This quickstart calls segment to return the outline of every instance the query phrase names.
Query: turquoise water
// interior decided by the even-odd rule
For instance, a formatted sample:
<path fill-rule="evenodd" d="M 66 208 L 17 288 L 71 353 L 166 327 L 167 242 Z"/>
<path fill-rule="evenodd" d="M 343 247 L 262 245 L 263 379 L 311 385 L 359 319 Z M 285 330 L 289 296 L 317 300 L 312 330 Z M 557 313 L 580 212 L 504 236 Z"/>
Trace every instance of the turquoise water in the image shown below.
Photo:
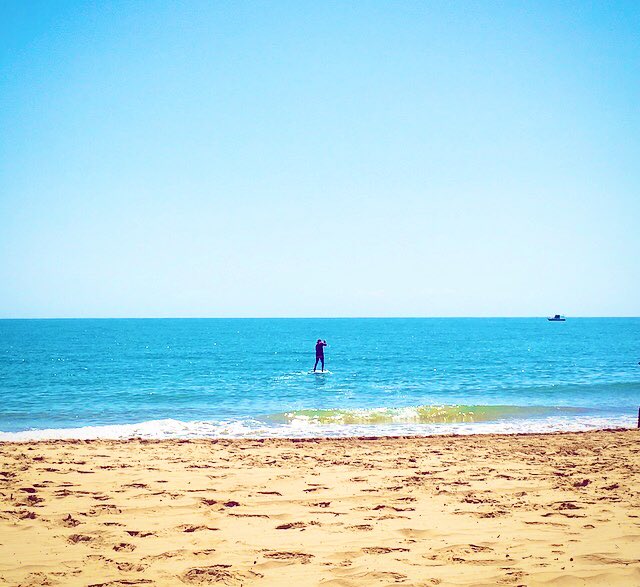
<path fill-rule="evenodd" d="M 0 439 L 75 437 L 306 436 L 369 434 L 419 434 L 574 430 L 613 426 L 634 426 L 640 399 L 640 319 L 570 319 L 563 323 L 551 323 L 543 318 L 520 319 L 226 319 L 0 320 Z M 327 339 L 326 374 L 310 374 L 314 361 L 314 345 L 317 338 Z"/>

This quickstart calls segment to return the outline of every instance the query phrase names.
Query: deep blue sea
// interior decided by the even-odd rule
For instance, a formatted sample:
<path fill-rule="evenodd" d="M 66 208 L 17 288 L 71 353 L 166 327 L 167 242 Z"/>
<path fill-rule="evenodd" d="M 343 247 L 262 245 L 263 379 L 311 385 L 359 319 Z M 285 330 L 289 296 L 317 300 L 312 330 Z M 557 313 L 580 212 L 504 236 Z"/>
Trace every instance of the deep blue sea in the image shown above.
<path fill-rule="evenodd" d="M 0 440 L 42 438 L 201 437 L 291 437 L 549 431 L 635 426 L 640 398 L 640 318 L 568 318 L 566 322 L 550 323 L 545 318 L 497 319 L 120 319 L 0 320 Z M 312 373 L 317 338 L 327 339 L 325 374 Z"/>

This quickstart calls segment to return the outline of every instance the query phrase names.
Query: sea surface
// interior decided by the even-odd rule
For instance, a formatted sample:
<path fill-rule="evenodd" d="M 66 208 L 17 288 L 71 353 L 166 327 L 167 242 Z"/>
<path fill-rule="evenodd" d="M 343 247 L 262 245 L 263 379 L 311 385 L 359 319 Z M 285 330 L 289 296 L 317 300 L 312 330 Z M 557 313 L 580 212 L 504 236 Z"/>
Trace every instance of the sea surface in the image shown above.
<path fill-rule="evenodd" d="M 569 318 L 563 323 L 548 322 L 546 318 L 504 319 L 110 319 L 0 320 L 0 440 L 54 438 L 285 437 L 411 435 L 532 432 L 636 426 L 640 397 L 640 318 Z M 313 373 L 315 339 L 326 338 L 326 374 Z"/>

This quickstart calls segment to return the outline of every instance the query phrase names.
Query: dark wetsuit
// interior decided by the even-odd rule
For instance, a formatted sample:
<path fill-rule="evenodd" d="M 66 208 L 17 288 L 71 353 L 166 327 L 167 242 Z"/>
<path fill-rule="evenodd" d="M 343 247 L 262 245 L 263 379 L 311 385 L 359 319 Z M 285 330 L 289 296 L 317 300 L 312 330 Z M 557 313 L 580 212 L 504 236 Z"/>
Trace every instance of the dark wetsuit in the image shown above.
<path fill-rule="evenodd" d="M 317 343 L 315 348 L 316 352 L 316 359 L 314 367 L 315 372 L 318 362 L 320 361 L 322 370 L 324 371 L 324 347 L 327 346 L 327 342 L 321 341 Z"/>

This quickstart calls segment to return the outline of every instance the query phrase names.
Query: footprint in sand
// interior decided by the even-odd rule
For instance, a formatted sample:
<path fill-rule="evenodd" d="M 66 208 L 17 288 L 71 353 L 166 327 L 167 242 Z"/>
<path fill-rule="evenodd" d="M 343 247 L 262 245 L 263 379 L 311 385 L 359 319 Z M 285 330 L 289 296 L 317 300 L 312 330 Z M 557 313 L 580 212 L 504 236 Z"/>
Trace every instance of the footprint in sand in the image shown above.
<path fill-rule="evenodd" d="M 150 561 L 152 562 L 174 558 L 184 559 L 190 552 L 184 549 L 179 550 L 168 551 L 153 555 L 149 555 L 142 557 L 142 561 Z M 209 554 L 215 551 L 215 549 L 209 549 Z M 197 555 L 198 553 L 194 551 L 193 555 Z"/>
<path fill-rule="evenodd" d="M 62 519 L 61 524 L 62 525 L 66 527 L 75 527 L 83 523 L 78 520 L 73 518 L 69 513 L 67 516 Z"/>
<path fill-rule="evenodd" d="M 118 544 L 113 546 L 113 550 L 118 552 L 122 551 L 126 552 L 130 552 L 134 551 L 137 547 L 133 544 L 129 543 L 120 543 Z"/>
<path fill-rule="evenodd" d="M 184 573 L 180 577 L 183 582 L 188 584 L 197 585 L 220 583 L 233 586 L 244 584 L 248 579 L 261 578 L 261 574 L 252 571 L 246 572 L 242 572 L 232 569 L 230 565 L 222 564 L 206 567 L 195 567 L 188 570 Z"/>
<path fill-rule="evenodd" d="M 85 513 L 81 513 L 81 515 L 90 516 L 95 516 L 105 514 L 119 514 L 123 512 L 117 506 L 110 504 L 104 504 L 102 505 L 95 505 L 92 509 Z"/>
<path fill-rule="evenodd" d="M 296 552 L 270 552 L 263 555 L 266 558 L 285 561 L 294 562 L 298 562 L 302 564 L 308 564 L 314 555 L 304 553 Z"/>
<path fill-rule="evenodd" d="M 27 494 L 26 498 L 24 502 L 16 502 L 15 506 L 16 505 L 20 505 L 30 507 L 36 506 L 44 501 L 44 499 L 40 498 L 33 494 Z M 37 506 L 40 507 L 42 506 Z"/>
<path fill-rule="evenodd" d="M 415 508 L 399 508 L 399 507 L 383 505 L 381 504 L 369 509 L 376 511 L 376 510 L 391 509 L 397 512 L 411 511 L 415 511 Z"/>
<path fill-rule="evenodd" d="M 210 527 L 202 525 L 197 526 L 195 525 L 184 525 L 176 527 L 178 530 L 182 530 L 182 532 L 189 533 L 207 530 L 212 531 L 216 531 L 220 529 L 218 528 Z"/>
<path fill-rule="evenodd" d="M 277 526 L 276 529 L 280 530 L 293 529 L 302 529 L 306 528 L 306 523 L 302 522 L 295 522 L 291 523 L 288 523 Z"/>
<path fill-rule="evenodd" d="M 489 552 L 493 551 L 493 549 L 489 547 L 478 545 L 473 544 L 469 544 L 469 549 L 474 552 Z"/>
<path fill-rule="evenodd" d="M 26 587 L 43 587 L 57 584 L 57 581 L 52 581 L 49 575 L 44 573 L 36 572 L 27 575 L 24 583 L 21 583 L 21 587 L 24 585 Z"/>
<path fill-rule="evenodd" d="M 393 552 L 409 552 L 409 549 L 400 547 L 393 548 L 387 547 L 366 547 L 361 549 L 363 553 L 370 554 L 387 554 Z"/>
<path fill-rule="evenodd" d="M 37 518 L 37 515 L 33 512 L 29 510 L 23 509 L 17 510 L 4 510 L 0 516 L 0 518 L 5 519 L 9 519 L 16 518 L 20 520 L 31 519 Z"/>
<path fill-rule="evenodd" d="M 210 548 L 211 549 L 207 549 L 196 551 L 195 550 L 192 554 L 195 556 L 209 556 L 216 551 L 216 549 Z"/>
<path fill-rule="evenodd" d="M 111 561 L 116 567 L 119 571 L 124 572 L 144 572 L 148 566 L 141 564 L 137 563 L 123 562 L 119 562 Z"/>
<path fill-rule="evenodd" d="M 139 578 L 139 579 L 116 580 L 103 583 L 90 584 L 86 587 L 128 587 L 138 585 L 146 585 L 154 583 L 152 580 Z"/>
<path fill-rule="evenodd" d="M 76 534 L 71 534 L 67 539 L 68 542 L 73 544 L 84 543 L 88 543 L 94 540 L 94 538 L 88 535 Z"/>

